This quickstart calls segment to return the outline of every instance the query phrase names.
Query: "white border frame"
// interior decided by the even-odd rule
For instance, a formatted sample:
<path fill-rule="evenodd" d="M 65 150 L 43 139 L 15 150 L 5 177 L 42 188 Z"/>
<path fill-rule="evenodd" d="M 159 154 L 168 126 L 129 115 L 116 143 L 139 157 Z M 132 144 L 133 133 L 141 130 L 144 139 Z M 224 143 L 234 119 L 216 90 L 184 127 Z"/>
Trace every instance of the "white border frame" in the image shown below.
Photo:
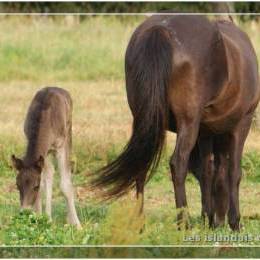
<path fill-rule="evenodd" d="M 0 249 L 9 248 L 260 248 L 260 244 L 258 245 L 229 245 L 225 244 L 205 245 L 198 244 L 190 245 L 185 244 L 175 245 L 147 245 L 142 245 L 0 245 Z M 163 15 L 222 15 L 243 16 L 247 16 L 251 15 L 260 16 L 260 13 L 176 13 L 154 13 L 150 12 L 144 13 L 106 13 L 100 12 L 102 13 L 0 13 L 0 16 L 46 16 L 64 16 L 68 15 L 75 16 L 90 16 L 94 15 L 107 16 L 125 16 L 123 15 L 132 16 L 140 16 Z M 52 1 L 48 1 L 40 0 L 39 2 L 54 2 Z M 100 2 L 98 1 L 88 1 L 82 1 L 85 2 Z M 1 3 L 14 2 L 12 1 L 5 1 Z M 83 2 L 80 0 L 77 0 L 73 2 Z M 150 0 L 153 2 L 161 2 L 154 0 Z M 21 0 L 21 2 L 28 2 L 25 0 Z M 63 2 L 62 0 L 58 0 L 57 2 Z M 72 2 L 70 0 L 64 2 Z M 191 2 L 187 0 L 183 2 Z M 125 2 L 132 2 L 131 0 Z M 144 0 L 142 2 L 149 2 Z M 172 1 L 167 0 L 164 2 Z M 126 1 L 117 1 L 120 2 L 124 2 Z M 213 3 L 216 0 L 212 0 Z M 114 0 L 110 0 L 109 2 Z M 256 1 L 256 2 L 260 1 L 260 0 Z M 136 1 L 137 3 L 140 1 Z"/>

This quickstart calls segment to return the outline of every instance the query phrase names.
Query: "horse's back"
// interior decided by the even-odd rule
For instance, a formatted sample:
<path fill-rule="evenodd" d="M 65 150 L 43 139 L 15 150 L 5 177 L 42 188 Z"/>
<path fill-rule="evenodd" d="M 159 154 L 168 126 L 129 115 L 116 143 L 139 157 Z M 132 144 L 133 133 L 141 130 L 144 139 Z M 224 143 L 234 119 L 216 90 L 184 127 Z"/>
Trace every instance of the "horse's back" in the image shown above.
<path fill-rule="evenodd" d="M 170 83 L 168 92 L 171 114 L 174 117 L 188 109 L 192 111 L 198 110 L 202 111 L 201 123 L 208 128 L 216 132 L 230 131 L 244 115 L 254 110 L 259 98 L 259 83 L 257 61 L 255 53 L 250 41 L 246 34 L 239 29 L 234 23 L 226 21 L 210 21 L 205 16 L 189 15 L 156 15 L 149 18 L 140 25 L 135 31 L 129 43 L 126 54 L 126 65 L 130 73 L 140 50 L 139 46 L 144 40 L 146 35 L 159 28 L 161 31 L 160 37 L 164 37 L 170 41 L 172 46 L 172 79 Z M 127 93 L 136 92 L 139 90 L 129 88 L 135 87 L 127 83 Z M 175 131 L 175 126 L 170 127 Z M 129 99 L 130 104 L 134 102 Z M 185 106 L 189 103 L 189 107 Z"/>
<path fill-rule="evenodd" d="M 174 49 L 174 53 L 180 52 L 187 57 L 191 56 L 193 60 L 196 59 L 199 61 L 204 60 L 208 55 L 207 51 L 210 47 L 212 43 L 212 39 L 217 31 L 215 25 L 210 22 L 207 18 L 203 16 L 191 15 L 154 15 L 149 18 L 143 22 L 140 26 L 138 26 L 133 35 L 129 44 L 128 49 L 130 48 L 142 40 L 143 36 L 146 32 L 154 27 L 159 26 L 166 29 L 170 33 L 173 47 Z M 133 53 L 136 48 L 132 48 Z"/>
<path fill-rule="evenodd" d="M 136 46 L 142 39 L 144 34 L 153 27 L 160 26 L 169 32 L 173 49 L 173 65 L 176 71 L 184 71 L 181 67 L 189 68 L 189 71 L 185 71 L 186 76 L 190 73 L 190 84 L 194 85 L 192 88 L 201 92 L 200 96 L 205 100 L 209 100 L 219 91 L 225 80 L 227 80 L 227 68 L 224 46 L 222 42 L 220 33 L 216 25 L 210 21 L 205 16 L 195 15 L 156 15 L 149 18 L 138 27 L 134 33 L 128 47 L 126 58 L 126 63 L 131 63 L 131 56 L 134 57 L 133 53 L 137 50 Z M 175 83 L 178 79 L 173 82 L 173 88 L 179 87 Z M 179 75 L 175 75 L 176 79 Z"/>
<path fill-rule="evenodd" d="M 70 94 L 65 90 L 61 88 L 55 87 L 45 87 L 37 92 L 30 105 L 25 122 L 24 129 L 27 138 L 30 138 L 31 132 L 36 130 L 40 132 L 42 128 L 43 129 L 55 138 L 56 137 L 62 136 L 66 135 L 67 129 L 71 127 L 72 107 L 72 100 Z"/>

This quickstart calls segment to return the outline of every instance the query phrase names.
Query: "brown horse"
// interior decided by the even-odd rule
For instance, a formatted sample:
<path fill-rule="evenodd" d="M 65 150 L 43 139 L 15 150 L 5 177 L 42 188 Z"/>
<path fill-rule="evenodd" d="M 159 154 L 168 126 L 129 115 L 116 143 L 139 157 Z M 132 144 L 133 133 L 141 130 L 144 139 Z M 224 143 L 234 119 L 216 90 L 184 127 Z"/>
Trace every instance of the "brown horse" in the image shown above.
<path fill-rule="evenodd" d="M 208 216 L 210 225 L 214 226 L 223 223 L 227 212 L 230 227 L 235 230 L 239 229 L 240 214 L 239 209 L 239 186 L 241 175 L 241 169 L 240 162 L 244 145 L 251 123 L 254 111 L 258 103 L 260 91 L 257 60 L 254 50 L 247 35 L 231 22 L 227 21 L 210 21 L 203 16 L 165 15 L 156 15 L 149 18 L 140 25 L 133 34 L 127 48 L 125 60 L 126 85 L 128 101 L 133 117 L 133 131 L 129 142 L 122 153 L 116 160 L 99 171 L 97 176 L 93 181 L 94 186 L 105 186 L 107 198 L 120 196 L 136 184 L 137 196 L 143 200 L 144 187 L 145 181 L 149 179 L 148 172 L 153 173 L 159 161 L 165 140 L 166 129 L 177 133 L 177 139 L 175 149 L 170 161 L 170 165 L 175 194 L 176 208 L 184 209 L 187 205 L 185 187 L 185 179 L 189 168 L 195 174 L 200 181 L 202 196 L 203 214 Z M 178 215 L 178 220 L 183 220 L 183 209 Z"/>
<path fill-rule="evenodd" d="M 80 224 L 75 207 L 73 185 L 72 186 L 70 161 L 72 141 L 72 100 L 70 94 L 64 89 L 56 87 L 46 87 L 37 92 L 30 105 L 25 121 L 24 130 L 27 140 L 27 147 L 25 155 L 23 159 L 16 158 L 13 154 L 12 161 L 17 173 L 16 181 L 20 196 L 21 208 L 27 208 L 33 206 L 37 212 L 42 212 L 42 205 L 41 194 L 44 187 L 46 192 L 46 213 L 51 219 L 52 205 L 52 189 L 54 170 L 51 158 L 49 158 L 49 154 L 53 154 L 57 160 L 60 174 L 60 187 L 66 199 L 68 210 L 68 220 L 70 224 L 73 224 L 80 228 Z"/>

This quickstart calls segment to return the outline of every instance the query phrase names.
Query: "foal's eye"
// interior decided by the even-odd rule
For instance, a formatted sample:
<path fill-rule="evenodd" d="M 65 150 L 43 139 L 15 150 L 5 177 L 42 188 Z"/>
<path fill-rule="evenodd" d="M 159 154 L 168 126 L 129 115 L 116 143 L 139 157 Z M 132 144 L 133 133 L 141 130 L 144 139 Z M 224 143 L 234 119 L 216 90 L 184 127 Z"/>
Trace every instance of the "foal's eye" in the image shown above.
<path fill-rule="evenodd" d="M 34 191 L 38 191 L 40 186 L 39 185 L 34 187 Z"/>

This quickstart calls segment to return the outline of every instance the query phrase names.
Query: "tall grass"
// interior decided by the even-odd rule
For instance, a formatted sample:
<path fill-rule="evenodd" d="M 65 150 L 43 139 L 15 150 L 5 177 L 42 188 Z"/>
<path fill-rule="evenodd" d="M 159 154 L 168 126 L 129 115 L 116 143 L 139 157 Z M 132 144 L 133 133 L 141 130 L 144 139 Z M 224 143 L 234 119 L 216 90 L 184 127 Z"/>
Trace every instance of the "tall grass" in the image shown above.
<path fill-rule="evenodd" d="M 124 19 L 111 16 L 104 16 L 88 17 L 82 22 L 68 22 L 67 16 L 55 17 L 25 17 L 21 16 L 17 17 L 1 17 L 0 22 L 0 81 L 21 80 L 31 80 L 35 81 L 42 80 L 46 82 L 61 81 L 75 81 L 109 79 L 124 79 L 124 54 L 127 44 L 132 33 L 137 26 L 146 17 L 140 16 L 132 16 Z M 254 45 L 259 58 L 260 56 L 260 34 L 259 36 L 260 25 L 254 22 L 240 25 L 249 35 Z"/>
<path fill-rule="evenodd" d="M 81 23 L 68 23 L 65 17 L 40 18 L 16 17 L 4 18 L 0 20 L 1 31 L 0 34 L 0 80 L 4 81 L 17 80 L 35 80 L 44 79 L 46 82 L 52 80 L 60 80 L 65 81 L 69 80 L 112 79 L 117 79 L 122 78 L 124 66 L 123 58 L 126 45 L 133 30 L 138 24 L 137 19 L 132 19 L 128 22 L 111 17 L 104 17 L 100 16 L 86 19 Z"/>

